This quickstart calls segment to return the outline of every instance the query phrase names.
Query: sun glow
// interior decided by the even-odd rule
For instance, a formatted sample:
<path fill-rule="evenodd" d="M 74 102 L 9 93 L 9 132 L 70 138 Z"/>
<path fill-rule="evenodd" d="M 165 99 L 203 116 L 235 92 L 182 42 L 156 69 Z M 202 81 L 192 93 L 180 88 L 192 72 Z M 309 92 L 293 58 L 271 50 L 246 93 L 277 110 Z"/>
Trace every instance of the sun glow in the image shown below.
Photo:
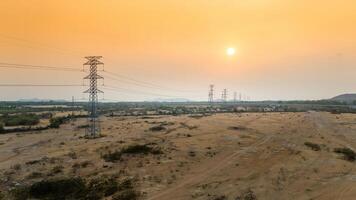
<path fill-rule="evenodd" d="M 236 52 L 235 48 L 229 47 L 231 48 L 227 48 L 226 52 L 228 56 L 233 56 Z"/>

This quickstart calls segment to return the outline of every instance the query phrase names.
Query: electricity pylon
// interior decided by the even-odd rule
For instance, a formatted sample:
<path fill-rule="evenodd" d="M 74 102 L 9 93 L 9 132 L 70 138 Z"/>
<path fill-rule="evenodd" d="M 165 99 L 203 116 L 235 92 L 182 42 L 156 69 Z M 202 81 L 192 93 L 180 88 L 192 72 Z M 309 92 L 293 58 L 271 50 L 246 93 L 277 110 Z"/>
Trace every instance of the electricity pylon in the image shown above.
<path fill-rule="evenodd" d="M 214 93 L 213 95 L 214 89 L 214 85 L 212 84 L 211 83 L 210 88 L 208 96 L 208 99 L 209 103 L 212 103 L 214 99 L 213 100 L 214 97 Z"/>
<path fill-rule="evenodd" d="M 97 74 L 97 70 L 98 66 L 104 66 L 104 63 L 99 60 L 103 57 L 101 56 L 89 56 L 84 58 L 88 59 L 86 63 L 85 61 L 83 68 L 85 65 L 89 66 L 89 75 L 83 78 L 89 80 L 89 89 L 83 92 L 85 93 L 89 93 L 88 112 L 89 115 L 88 120 L 89 126 L 86 130 L 85 136 L 88 138 L 93 138 L 100 137 L 101 130 L 100 126 L 100 122 L 98 118 L 98 113 L 97 109 L 98 105 L 98 93 L 103 93 L 102 91 L 97 88 L 97 85 L 98 79 L 103 79 L 103 77 Z"/>
<path fill-rule="evenodd" d="M 234 92 L 234 100 L 233 100 L 236 104 L 237 100 L 237 92 Z"/>
<path fill-rule="evenodd" d="M 223 102 L 226 102 L 227 100 L 227 89 L 224 89 L 222 93 L 222 98 Z"/>

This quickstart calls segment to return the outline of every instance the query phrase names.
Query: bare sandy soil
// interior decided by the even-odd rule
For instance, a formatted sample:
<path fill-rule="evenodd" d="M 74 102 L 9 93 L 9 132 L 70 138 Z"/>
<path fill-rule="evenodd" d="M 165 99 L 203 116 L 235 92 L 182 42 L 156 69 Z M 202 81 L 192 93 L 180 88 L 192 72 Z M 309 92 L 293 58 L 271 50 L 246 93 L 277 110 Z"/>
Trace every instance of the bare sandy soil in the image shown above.
<path fill-rule="evenodd" d="M 355 163 L 345 160 L 341 155 L 334 152 L 334 148 L 347 147 L 353 149 L 356 145 L 356 114 L 335 114 L 315 112 L 306 113 L 265 113 L 219 114 L 201 117 L 182 116 L 126 117 L 103 118 L 102 128 L 104 137 L 89 140 L 82 138 L 84 130 L 76 127 L 85 124 L 85 120 L 78 120 L 64 125 L 59 129 L 53 129 L 40 132 L 0 135 L 0 189 L 5 191 L 17 185 L 27 184 L 50 177 L 67 176 L 91 177 L 100 174 L 114 174 L 124 171 L 127 176 L 134 177 L 137 181 L 137 189 L 142 193 L 141 198 L 152 200 L 195 199 L 199 200 L 214 199 L 225 199 L 234 200 L 249 194 L 257 199 L 278 200 L 294 199 L 347 200 L 356 198 L 356 172 Z M 125 155 L 119 162 L 107 162 L 102 158 L 103 154 L 124 148 L 133 144 L 149 144 L 161 149 L 163 154 Z M 305 141 L 320 145 L 320 150 L 316 151 L 305 145 Z M 164 130 L 153 131 L 149 129 L 158 125 L 163 126 Z M 56 172 L 52 170 L 58 166 L 62 169 Z M 36 177 L 34 172 L 39 172 Z"/>

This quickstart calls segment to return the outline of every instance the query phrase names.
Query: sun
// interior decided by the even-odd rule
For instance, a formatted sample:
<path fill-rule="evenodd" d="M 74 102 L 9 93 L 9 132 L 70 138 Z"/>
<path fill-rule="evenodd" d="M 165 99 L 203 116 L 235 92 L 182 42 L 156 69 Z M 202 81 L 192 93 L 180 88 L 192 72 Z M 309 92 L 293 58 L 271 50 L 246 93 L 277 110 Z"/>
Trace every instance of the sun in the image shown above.
<path fill-rule="evenodd" d="M 231 47 L 227 48 L 226 52 L 228 56 L 233 56 L 236 52 L 235 48 Z"/>

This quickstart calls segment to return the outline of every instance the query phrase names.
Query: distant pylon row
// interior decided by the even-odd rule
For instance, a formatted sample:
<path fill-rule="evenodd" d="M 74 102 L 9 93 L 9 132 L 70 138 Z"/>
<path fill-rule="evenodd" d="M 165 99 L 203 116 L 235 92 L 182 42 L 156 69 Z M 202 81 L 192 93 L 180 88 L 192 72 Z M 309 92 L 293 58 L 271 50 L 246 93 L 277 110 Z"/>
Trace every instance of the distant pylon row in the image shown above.
<path fill-rule="evenodd" d="M 226 88 L 222 90 L 221 97 L 221 99 L 214 99 L 214 86 L 215 85 L 211 84 L 209 86 L 208 98 L 208 102 L 210 103 L 215 102 L 227 102 L 228 100 L 228 92 Z M 243 95 L 240 93 L 234 92 L 233 95 L 233 102 L 242 101 L 249 101 L 251 97 Z"/>

